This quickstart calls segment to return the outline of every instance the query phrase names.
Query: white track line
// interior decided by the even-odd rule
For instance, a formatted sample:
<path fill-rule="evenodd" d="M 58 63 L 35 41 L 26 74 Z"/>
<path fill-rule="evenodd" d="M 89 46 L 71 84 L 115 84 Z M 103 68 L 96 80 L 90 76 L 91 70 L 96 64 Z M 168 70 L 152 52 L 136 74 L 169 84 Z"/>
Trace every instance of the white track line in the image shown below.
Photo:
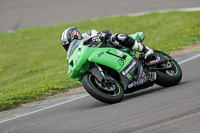
<path fill-rule="evenodd" d="M 157 10 L 150 11 L 144 12 L 140 12 L 125 14 L 128 16 L 139 16 L 148 14 L 156 12 L 163 13 L 173 11 L 184 11 L 182 12 L 186 11 L 184 12 L 191 11 L 200 11 L 200 7 L 195 7 L 193 8 L 179 8 L 171 9 Z"/>
<path fill-rule="evenodd" d="M 86 95 L 70 100 L 56 104 L 45 108 L 34 111 L 23 115 L 21 115 L 17 117 L 11 118 L 0 122 L 0 124 L 5 122 L 19 118 L 25 116 L 35 113 L 51 108 L 67 103 L 83 98 L 89 95 L 90 94 L 86 94 Z M 175 10 L 184 11 L 195 11 L 200 10 L 200 7 L 195 7 L 197 8 L 185 8 L 177 9 L 163 10 L 157 11 L 160 12 L 166 12 Z M 182 64 L 186 62 L 194 59 L 198 57 L 200 57 L 200 54 L 197 55 L 192 57 L 184 60 L 180 62 L 177 63 Z M 150 12 L 143 12 L 139 13 L 128 14 L 126 15 L 132 16 L 139 15 L 143 15 L 148 13 L 152 13 Z"/>
<path fill-rule="evenodd" d="M 192 57 L 179 62 L 177 63 L 182 64 L 186 62 L 194 59 L 198 57 L 200 57 L 200 54 L 197 55 Z"/>
<path fill-rule="evenodd" d="M 85 94 L 87 95 L 84 95 L 80 97 L 70 100 L 56 104 L 51 106 L 40 109 L 29 113 L 27 113 L 23 115 L 18 116 L 13 118 L 8 119 L 0 122 L 0 124 L 5 122 L 19 118 L 25 116 L 35 113 L 45 110 L 51 108 L 61 105 L 67 103 L 80 99 L 85 97 L 89 95 L 90 94 Z"/>

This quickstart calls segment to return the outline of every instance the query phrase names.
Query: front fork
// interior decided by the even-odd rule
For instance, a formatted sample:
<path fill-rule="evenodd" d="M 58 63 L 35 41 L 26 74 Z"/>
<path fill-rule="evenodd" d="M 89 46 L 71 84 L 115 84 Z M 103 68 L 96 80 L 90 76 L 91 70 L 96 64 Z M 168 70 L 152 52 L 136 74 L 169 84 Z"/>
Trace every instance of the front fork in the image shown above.
<path fill-rule="evenodd" d="M 114 82 L 111 78 L 107 77 L 102 69 L 99 65 L 95 63 L 95 67 L 94 67 L 88 71 L 90 72 L 97 78 L 99 82 L 103 83 L 103 85 L 106 85 L 110 83 L 114 83 Z"/>
<path fill-rule="evenodd" d="M 96 77 L 95 81 L 98 85 L 98 86 L 107 91 L 113 91 L 117 88 L 113 85 L 115 84 L 114 80 L 110 77 L 105 75 L 103 70 L 102 69 L 99 65 L 95 63 L 95 68 L 94 66 L 91 70 L 90 68 L 90 72 Z"/>

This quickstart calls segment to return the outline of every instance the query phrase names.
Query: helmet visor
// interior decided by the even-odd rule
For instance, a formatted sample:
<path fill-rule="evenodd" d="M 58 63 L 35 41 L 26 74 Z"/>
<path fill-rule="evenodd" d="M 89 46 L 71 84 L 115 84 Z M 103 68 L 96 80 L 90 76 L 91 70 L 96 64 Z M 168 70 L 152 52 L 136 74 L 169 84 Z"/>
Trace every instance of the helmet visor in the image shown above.
<path fill-rule="evenodd" d="M 79 30 L 75 29 L 74 31 L 73 29 L 71 36 L 71 40 L 78 39 L 78 40 L 82 39 L 82 38 L 81 34 Z"/>

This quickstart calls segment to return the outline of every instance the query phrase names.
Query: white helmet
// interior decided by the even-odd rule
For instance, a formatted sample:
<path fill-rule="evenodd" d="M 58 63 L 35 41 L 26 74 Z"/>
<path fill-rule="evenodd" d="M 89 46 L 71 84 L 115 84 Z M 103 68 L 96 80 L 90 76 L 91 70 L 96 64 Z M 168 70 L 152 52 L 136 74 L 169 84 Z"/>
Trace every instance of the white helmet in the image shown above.
<path fill-rule="evenodd" d="M 62 33 L 61 38 L 61 42 L 66 51 L 67 51 L 71 42 L 75 39 L 81 40 L 82 38 L 81 32 L 76 28 L 78 27 L 71 27 L 67 29 Z"/>

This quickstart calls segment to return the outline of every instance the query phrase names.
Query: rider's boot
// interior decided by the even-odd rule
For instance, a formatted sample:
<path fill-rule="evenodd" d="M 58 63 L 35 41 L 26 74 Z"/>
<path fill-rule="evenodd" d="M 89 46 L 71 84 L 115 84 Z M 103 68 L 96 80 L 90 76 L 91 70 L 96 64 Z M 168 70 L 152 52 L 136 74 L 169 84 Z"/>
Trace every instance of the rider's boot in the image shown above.
<path fill-rule="evenodd" d="M 143 44 L 136 41 L 135 40 L 135 44 L 132 46 L 132 50 L 135 50 L 139 52 L 143 52 L 145 54 L 145 58 L 146 60 L 149 56 L 153 55 L 154 51 L 148 47 Z"/>

